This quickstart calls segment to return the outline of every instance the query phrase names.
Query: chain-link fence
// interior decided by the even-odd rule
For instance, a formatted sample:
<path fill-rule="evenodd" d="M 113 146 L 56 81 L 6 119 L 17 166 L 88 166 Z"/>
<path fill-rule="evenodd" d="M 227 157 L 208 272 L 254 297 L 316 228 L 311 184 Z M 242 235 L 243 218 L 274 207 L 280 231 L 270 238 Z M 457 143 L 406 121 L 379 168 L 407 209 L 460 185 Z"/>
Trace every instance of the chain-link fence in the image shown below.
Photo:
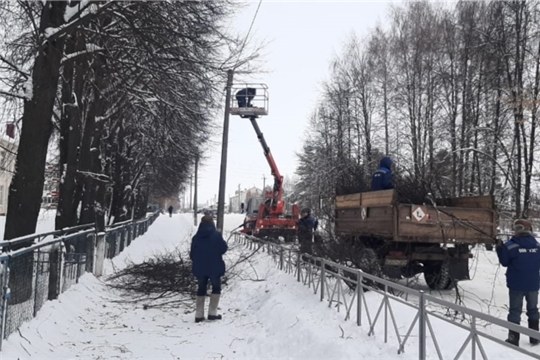
<path fill-rule="evenodd" d="M 7 241 L 0 242 L 4 252 L 0 255 L 0 290 L 2 294 L 1 300 L 0 333 L 0 350 L 2 340 L 18 329 L 24 322 L 32 319 L 42 307 L 46 301 L 54 299 L 78 282 L 81 276 L 86 272 L 92 272 L 98 276 L 102 274 L 104 258 L 112 258 L 118 254 L 137 237 L 145 233 L 160 213 L 156 212 L 151 216 L 143 220 L 126 222 L 109 226 L 104 233 L 97 233 L 92 226 L 80 226 L 64 230 L 28 236 Z"/>

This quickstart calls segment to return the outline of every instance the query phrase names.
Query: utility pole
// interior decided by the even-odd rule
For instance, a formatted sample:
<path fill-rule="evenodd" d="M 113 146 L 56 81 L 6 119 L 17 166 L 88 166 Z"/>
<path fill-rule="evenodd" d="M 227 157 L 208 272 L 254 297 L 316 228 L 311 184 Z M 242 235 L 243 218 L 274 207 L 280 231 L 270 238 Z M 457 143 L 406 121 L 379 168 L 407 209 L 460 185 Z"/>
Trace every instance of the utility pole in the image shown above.
<path fill-rule="evenodd" d="M 263 189 L 263 195 L 265 192 L 265 182 L 266 178 L 264 173 L 263 176 L 263 187 L 262 191 Z"/>
<path fill-rule="evenodd" d="M 226 99 L 223 129 L 221 162 L 218 205 L 217 230 L 223 234 L 224 216 L 225 189 L 226 183 L 227 154 L 228 146 L 229 118 L 230 106 L 231 90 L 233 82 L 233 69 L 227 71 Z"/>
<path fill-rule="evenodd" d="M 193 205 L 194 215 L 194 226 L 197 226 L 197 194 L 198 190 L 197 192 L 198 185 L 197 187 L 198 177 L 198 155 L 195 160 L 195 171 L 194 180 L 194 192 L 193 201 L 194 207 Z"/>

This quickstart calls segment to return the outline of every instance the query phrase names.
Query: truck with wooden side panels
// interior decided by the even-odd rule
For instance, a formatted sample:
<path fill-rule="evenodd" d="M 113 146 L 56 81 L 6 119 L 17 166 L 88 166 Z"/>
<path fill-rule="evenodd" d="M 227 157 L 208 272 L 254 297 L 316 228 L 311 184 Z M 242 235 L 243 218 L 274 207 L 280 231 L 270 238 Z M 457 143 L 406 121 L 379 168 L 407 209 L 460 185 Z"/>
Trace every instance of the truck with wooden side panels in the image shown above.
<path fill-rule="evenodd" d="M 493 196 L 464 197 L 429 201 L 425 204 L 400 203 L 396 190 L 384 190 L 336 196 L 335 203 L 335 230 L 340 240 L 367 249 L 364 253 L 377 258 L 383 274 L 394 279 L 407 278 L 422 273 L 428 286 L 432 289 L 444 290 L 452 288 L 457 281 L 469 279 L 469 260 L 472 256 L 471 251 L 472 247 L 482 244 L 493 245 L 497 235 L 498 216 Z"/>

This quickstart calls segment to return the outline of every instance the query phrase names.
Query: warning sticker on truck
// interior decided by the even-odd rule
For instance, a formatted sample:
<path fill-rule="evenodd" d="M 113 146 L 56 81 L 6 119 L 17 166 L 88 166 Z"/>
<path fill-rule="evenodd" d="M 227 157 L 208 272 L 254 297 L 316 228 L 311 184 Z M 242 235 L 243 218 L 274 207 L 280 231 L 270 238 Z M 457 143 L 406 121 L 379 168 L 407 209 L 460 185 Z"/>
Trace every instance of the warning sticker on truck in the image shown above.
<path fill-rule="evenodd" d="M 414 208 L 413 209 L 412 214 L 416 221 L 420 222 L 426 215 L 426 214 L 422 208 L 423 207 L 417 206 Z"/>

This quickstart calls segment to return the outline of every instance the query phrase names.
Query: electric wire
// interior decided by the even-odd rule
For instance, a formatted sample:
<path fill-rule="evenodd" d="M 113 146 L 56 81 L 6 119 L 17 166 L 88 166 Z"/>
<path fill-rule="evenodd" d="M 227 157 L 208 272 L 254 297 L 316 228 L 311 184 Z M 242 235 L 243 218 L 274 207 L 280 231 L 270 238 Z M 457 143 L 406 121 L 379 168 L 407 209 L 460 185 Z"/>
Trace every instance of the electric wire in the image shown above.
<path fill-rule="evenodd" d="M 251 23 L 245 38 L 238 54 L 238 57 L 236 63 L 233 68 L 234 70 L 237 67 L 240 60 L 240 57 L 243 51 L 248 39 L 256 19 L 262 2 L 262 0 L 260 0 L 258 4 L 257 8 Z"/>

